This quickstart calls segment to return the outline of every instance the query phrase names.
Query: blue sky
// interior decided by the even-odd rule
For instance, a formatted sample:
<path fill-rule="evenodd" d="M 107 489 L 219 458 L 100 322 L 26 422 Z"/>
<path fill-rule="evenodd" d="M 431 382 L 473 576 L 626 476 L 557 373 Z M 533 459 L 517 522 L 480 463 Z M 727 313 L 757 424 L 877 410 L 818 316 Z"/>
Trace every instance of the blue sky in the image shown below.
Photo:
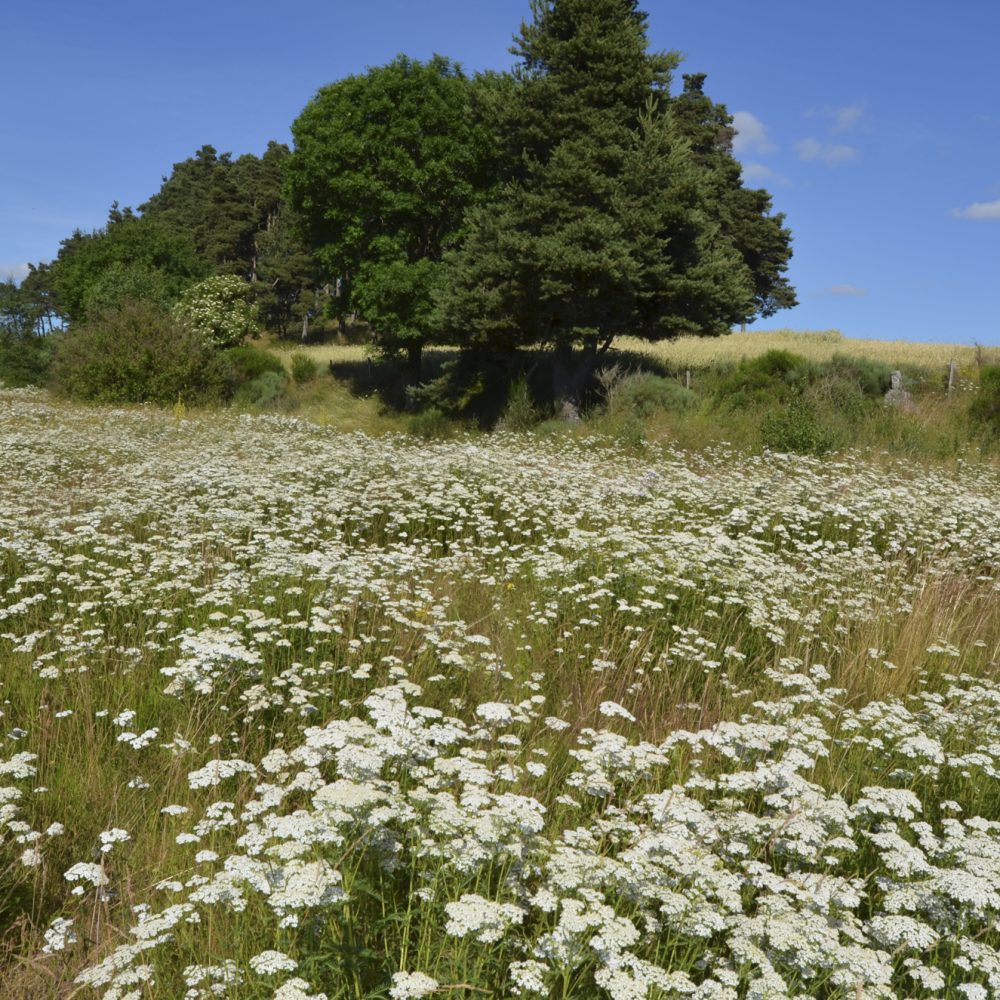
<path fill-rule="evenodd" d="M 701 0 L 697 3 L 648 0 L 651 46 L 683 52 L 681 72 L 707 72 L 706 92 L 737 116 L 739 154 L 751 182 L 768 188 L 793 229 L 795 253 L 790 274 L 802 304 L 757 324 L 757 328 L 839 329 L 849 336 L 1000 345 L 1000 6 L 986 0 L 959 0 L 950 4 L 896 0 Z M 162 174 L 207 142 L 221 151 L 261 153 L 271 138 L 290 142 L 289 125 L 318 87 L 404 52 L 422 60 L 436 51 L 460 61 L 469 70 L 510 66 L 509 39 L 529 10 L 528 0 L 328 0 L 152 2 L 145 0 L 37 0 L 8 5 L 0 22 L 4 40 L 0 72 L 0 274 L 17 273 L 26 262 L 51 259 L 70 230 L 102 226 L 112 201 L 135 206 L 157 190 Z"/>

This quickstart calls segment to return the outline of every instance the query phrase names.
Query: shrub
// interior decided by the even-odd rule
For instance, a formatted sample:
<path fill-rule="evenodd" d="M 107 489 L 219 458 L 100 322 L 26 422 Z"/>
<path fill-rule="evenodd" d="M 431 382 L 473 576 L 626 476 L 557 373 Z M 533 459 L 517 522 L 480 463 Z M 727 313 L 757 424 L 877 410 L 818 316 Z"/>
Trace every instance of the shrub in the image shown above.
<path fill-rule="evenodd" d="M 251 299 L 252 290 L 246 282 L 234 275 L 221 275 L 211 277 L 189 288 L 174 307 L 175 317 L 191 326 L 209 346 L 220 348 L 235 346 L 247 336 L 254 336 L 258 331 L 258 309 Z"/>
<path fill-rule="evenodd" d="M 882 398 L 891 387 L 892 368 L 884 363 L 866 358 L 835 354 L 825 369 L 824 374 L 856 385 L 863 396 L 871 398 Z"/>
<path fill-rule="evenodd" d="M 816 366 L 804 358 L 784 350 L 771 350 L 757 358 L 745 361 L 719 381 L 714 392 L 717 402 L 733 409 L 744 409 L 775 400 L 786 401 L 800 395 L 816 376 Z"/>
<path fill-rule="evenodd" d="M 236 392 L 233 400 L 235 404 L 257 409 L 267 408 L 283 397 L 288 383 L 288 378 L 284 371 L 279 372 L 268 370 L 241 386 Z"/>
<path fill-rule="evenodd" d="M 408 430 L 410 434 L 425 440 L 430 440 L 450 437 L 453 429 L 451 421 L 445 413 L 436 407 L 430 407 L 411 416 L 408 425 Z"/>
<path fill-rule="evenodd" d="M 498 426 L 504 430 L 515 431 L 522 431 L 527 430 L 539 423 L 540 415 L 532 399 L 530 388 L 526 380 L 522 378 L 514 382 L 510 389 L 507 405 L 499 422 Z"/>
<path fill-rule="evenodd" d="M 297 385 L 301 385 L 315 378 L 318 372 L 318 366 L 316 362 L 307 355 L 300 353 L 294 353 L 291 359 L 291 372 L 292 378 Z"/>
<path fill-rule="evenodd" d="M 285 369 L 280 359 L 267 351 L 247 344 L 220 351 L 219 357 L 231 370 L 237 386 L 257 378 L 266 372 L 284 374 Z"/>
<path fill-rule="evenodd" d="M 762 439 L 766 447 L 778 452 L 820 455 L 836 447 L 837 439 L 836 432 L 822 421 L 814 406 L 804 399 L 796 398 L 786 406 L 767 415 L 762 424 Z"/>
<path fill-rule="evenodd" d="M 682 411 L 690 408 L 696 404 L 695 394 L 674 380 L 647 373 L 638 372 L 627 376 L 611 386 L 607 394 L 609 414 L 616 416 L 633 416 L 639 418 L 647 418 L 660 411 Z"/>
<path fill-rule="evenodd" d="M 980 384 L 977 394 L 970 407 L 970 416 L 976 421 L 987 424 L 994 432 L 1000 434 L 1000 365 L 990 365 L 980 368 Z"/>
<path fill-rule="evenodd" d="M 52 348 L 51 338 L 46 337 L 30 336 L 21 338 L 0 334 L 0 384 L 14 387 L 43 384 L 47 378 L 51 360 Z"/>
<path fill-rule="evenodd" d="M 155 305 L 137 301 L 128 301 L 56 336 L 51 374 L 52 387 L 59 393 L 82 400 L 109 403 L 153 402 L 167 405 L 178 401 L 195 402 L 218 398 L 223 392 L 225 372 L 201 337 L 190 327 L 177 321 L 169 312 Z"/>

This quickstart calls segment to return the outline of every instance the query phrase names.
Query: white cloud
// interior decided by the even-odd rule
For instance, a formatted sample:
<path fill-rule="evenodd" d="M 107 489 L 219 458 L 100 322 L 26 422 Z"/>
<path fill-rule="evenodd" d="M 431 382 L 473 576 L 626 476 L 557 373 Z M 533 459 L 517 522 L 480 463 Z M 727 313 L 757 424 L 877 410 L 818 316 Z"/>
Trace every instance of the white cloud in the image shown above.
<path fill-rule="evenodd" d="M 765 164 L 754 162 L 742 163 L 742 170 L 743 180 L 751 183 L 768 181 L 777 184 L 785 185 L 789 183 L 787 179 Z"/>
<path fill-rule="evenodd" d="M 16 282 L 22 281 L 28 275 L 28 265 L 25 263 L 12 264 L 6 263 L 0 263 L 0 281 L 5 281 L 11 278 Z"/>
<path fill-rule="evenodd" d="M 853 105 L 833 110 L 833 123 L 830 130 L 835 133 L 840 133 L 849 131 L 856 126 L 864 114 L 864 109 L 859 105 Z"/>
<path fill-rule="evenodd" d="M 980 202 L 974 203 L 962 209 L 956 209 L 953 214 L 957 217 L 974 220 L 1000 220 L 1000 199 L 992 202 Z"/>
<path fill-rule="evenodd" d="M 832 166 L 855 159 L 858 154 L 858 150 L 852 146 L 841 144 L 824 144 L 814 138 L 806 138 L 796 143 L 795 149 L 800 159 L 804 161 L 820 161 Z"/>
<path fill-rule="evenodd" d="M 826 289 L 827 294 L 838 296 L 864 296 L 868 294 L 868 290 L 851 284 L 837 284 Z"/>
<path fill-rule="evenodd" d="M 736 132 L 733 142 L 733 149 L 736 154 L 751 153 L 764 154 L 775 151 L 776 147 L 768 138 L 764 124 L 750 112 L 742 111 L 733 112 L 733 126 Z"/>

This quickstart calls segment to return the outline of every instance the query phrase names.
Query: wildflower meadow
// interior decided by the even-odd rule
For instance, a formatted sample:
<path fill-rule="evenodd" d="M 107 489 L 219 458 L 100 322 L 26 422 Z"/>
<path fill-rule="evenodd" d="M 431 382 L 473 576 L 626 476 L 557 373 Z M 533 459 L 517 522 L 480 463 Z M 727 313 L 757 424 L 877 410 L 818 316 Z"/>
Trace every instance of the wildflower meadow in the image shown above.
<path fill-rule="evenodd" d="M 286 416 L 75 408 L 34 390 L 0 390 L 0 851 L 0 997 L 90 1000 L 407 1000 L 420 997 L 615 1000 L 944 997 L 977 1000 L 1000 996 L 1000 476 L 987 463 L 933 467 L 846 451 L 821 458 L 649 445 L 627 450 L 601 437 L 498 434 L 438 441 L 338 432 Z"/>

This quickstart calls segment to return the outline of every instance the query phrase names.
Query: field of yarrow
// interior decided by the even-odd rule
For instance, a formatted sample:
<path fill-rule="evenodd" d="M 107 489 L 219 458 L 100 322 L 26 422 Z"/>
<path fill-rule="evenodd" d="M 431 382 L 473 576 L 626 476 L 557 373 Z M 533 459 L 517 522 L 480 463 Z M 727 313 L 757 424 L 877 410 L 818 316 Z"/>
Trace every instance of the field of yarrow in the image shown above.
<path fill-rule="evenodd" d="M 35 391 L 0 390 L 0 852 L 0 996 L 5 998 L 317 1000 L 505 997 L 622 1000 L 929 997 L 1000 998 L 1000 472 L 984 465 L 936 469 L 843 453 L 826 458 L 621 448 L 600 438 L 497 435 L 437 442 L 339 433 L 287 417 L 72 408 Z"/>

